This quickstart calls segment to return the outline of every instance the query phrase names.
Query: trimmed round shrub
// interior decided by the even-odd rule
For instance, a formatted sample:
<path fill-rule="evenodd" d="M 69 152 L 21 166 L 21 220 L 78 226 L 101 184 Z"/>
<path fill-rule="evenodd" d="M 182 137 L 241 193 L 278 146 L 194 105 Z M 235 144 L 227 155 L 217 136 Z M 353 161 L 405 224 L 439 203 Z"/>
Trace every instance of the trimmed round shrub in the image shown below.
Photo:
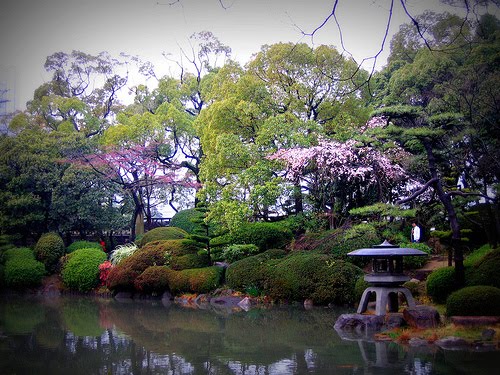
<path fill-rule="evenodd" d="M 80 249 L 76 250 L 69 255 L 67 261 L 63 267 L 61 274 L 64 285 L 70 289 L 82 292 L 87 292 L 97 287 L 100 281 L 99 278 L 99 265 L 107 260 L 107 255 L 103 252 L 101 248 L 89 248 L 87 249 Z"/>
<path fill-rule="evenodd" d="M 486 254 L 472 266 L 468 268 L 466 276 L 466 286 L 485 285 L 492 286 L 500 288 L 500 249 L 496 249 Z"/>
<path fill-rule="evenodd" d="M 184 230 L 176 227 L 171 226 L 169 227 L 158 227 L 151 230 L 145 233 L 138 243 L 139 247 L 144 247 L 147 243 L 161 240 L 165 240 L 182 239 L 187 237 L 188 233 Z"/>
<path fill-rule="evenodd" d="M 170 289 L 174 294 L 187 293 L 208 293 L 220 287 L 224 273 L 224 268 L 217 266 L 194 269 L 187 269 L 180 271 L 171 271 L 168 273 L 169 285 Z"/>
<path fill-rule="evenodd" d="M 429 256 L 405 256 L 403 260 L 405 269 L 417 269 L 422 267 L 426 264 L 429 259 Z M 426 253 L 431 254 L 432 249 L 424 243 L 402 243 L 398 245 L 402 248 L 408 248 L 417 249 Z"/>
<path fill-rule="evenodd" d="M 35 255 L 32 249 L 25 247 L 21 248 L 12 248 L 5 251 L 3 255 L 4 257 L 4 262 L 6 262 L 12 259 L 17 258 L 31 259 L 35 259 Z"/>
<path fill-rule="evenodd" d="M 286 254 L 285 250 L 277 249 L 271 249 L 257 255 L 244 258 L 229 265 L 226 271 L 226 282 L 229 287 L 236 290 L 244 291 L 251 286 L 260 290 L 264 289 L 267 278 L 268 280 L 270 269 L 269 260 L 283 258 Z"/>
<path fill-rule="evenodd" d="M 64 243 L 60 235 L 54 232 L 53 232 L 43 234 L 37 242 L 35 246 L 34 251 L 36 259 L 44 263 L 45 267 L 49 273 L 53 273 L 57 271 L 58 264 L 59 260 L 65 253 L 65 248 Z"/>
<path fill-rule="evenodd" d="M 435 270 L 427 277 L 426 284 L 427 295 L 436 303 L 445 303 L 448 296 L 457 289 L 455 281 L 455 269 L 452 265 L 447 267 L 443 267 Z"/>
<path fill-rule="evenodd" d="M 447 316 L 496 316 L 500 314 L 500 289 L 492 286 L 469 286 L 471 287 L 466 287 L 452 293 L 446 300 L 446 312 Z"/>
<path fill-rule="evenodd" d="M 75 241 L 69 245 L 66 249 L 66 253 L 71 253 L 75 251 L 75 250 L 82 249 L 93 248 L 102 249 L 101 245 L 97 242 L 82 240 L 77 240 L 79 241 Z"/>
<path fill-rule="evenodd" d="M 185 231 L 190 234 L 198 232 L 203 230 L 203 226 L 196 222 L 204 219 L 204 214 L 196 209 L 192 208 L 192 209 L 181 210 L 174 214 L 170 221 L 170 226 L 179 228 Z"/>
<path fill-rule="evenodd" d="M 226 243 L 233 244 L 255 244 L 260 250 L 262 252 L 269 249 L 278 248 L 284 248 L 293 240 L 293 234 L 287 225 L 283 225 L 278 222 L 273 223 L 267 222 L 257 222 L 253 223 L 245 223 L 232 233 L 225 236 L 227 239 Z"/>
<path fill-rule="evenodd" d="M 41 285 L 42 280 L 46 273 L 45 267 L 43 263 L 32 258 L 22 256 L 18 257 L 15 256 L 6 262 L 4 271 L 5 285 L 15 289 L 20 289 L 34 287 Z"/>
<path fill-rule="evenodd" d="M 182 270 L 194 268 L 199 268 L 206 267 L 210 265 L 210 258 L 206 252 L 201 252 L 194 254 L 189 254 L 178 256 L 173 256 L 169 259 L 169 263 L 170 267 L 174 270 Z"/>
<path fill-rule="evenodd" d="M 272 268 L 266 291 L 271 298 L 279 300 L 300 301 L 311 298 L 315 304 L 324 305 L 330 303 L 336 305 L 352 305 L 355 301 L 355 286 L 357 279 L 364 273 L 361 269 L 351 263 L 340 260 L 328 255 L 308 252 L 295 252 L 282 259 L 277 261 Z"/>
<path fill-rule="evenodd" d="M 168 290 L 169 290 L 168 282 L 168 278 L 169 272 L 173 272 L 164 266 L 150 266 L 143 271 L 134 281 L 135 289 L 143 293 L 148 294 L 160 294 Z"/>

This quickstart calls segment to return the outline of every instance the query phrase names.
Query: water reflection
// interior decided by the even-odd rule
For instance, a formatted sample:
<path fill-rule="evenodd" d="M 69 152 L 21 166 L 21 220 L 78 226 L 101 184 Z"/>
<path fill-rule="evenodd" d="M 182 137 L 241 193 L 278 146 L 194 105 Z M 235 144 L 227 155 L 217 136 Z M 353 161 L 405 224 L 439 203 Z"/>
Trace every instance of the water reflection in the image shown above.
<path fill-rule="evenodd" d="M 0 373 L 5 374 L 210 374 L 218 375 L 229 374 L 402 374 L 435 374 L 474 373 L 479 368 L 486 374 L 494 362 L 492 353 L 474 353 L 469 356 L 422 349 L 411 350 L 392 343 L 341 339 L 332 326 L 341 311 L 319 308 L 308 310 L 292 308 L 252 309 L 246 312 L 220 309 L 192 309 L 175 305 L 165 307 L 158 301 L 122 303 L 111 299 L 99 299 L 68 297 L 40 300 L 9 297 L 0 301 Z"/>

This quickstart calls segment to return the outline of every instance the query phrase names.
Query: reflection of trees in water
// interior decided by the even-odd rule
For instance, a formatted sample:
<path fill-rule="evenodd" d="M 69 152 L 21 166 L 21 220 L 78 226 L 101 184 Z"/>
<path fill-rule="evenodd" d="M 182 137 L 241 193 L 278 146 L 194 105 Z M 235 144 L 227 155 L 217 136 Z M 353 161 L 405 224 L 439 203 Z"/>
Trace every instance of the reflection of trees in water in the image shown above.
<path fill-rule="evenodd" d="M 166 309 L 159 303 L 143 302 L 120 303 L 111 299 L 96 300 L 81 298 L 59 298 L 47 303 L 32 301 L 12 301 L 12 306 L 0 304 L 0 332 L 24 332 L 9 339 L 9 359 L 4 354 L 4 344 L 0 341 L 0 373 L 77 374 L 153 374 L 157 373 L 192 374 L 301 374 L 305 373 L 324 374 L 383 374 L 385 370 L 404 371 L 423 375 L 430 369 L 450 373 L 450 362 L 455 369 L 467 368 L 459 362 L 466 360 L 488 373 L 492 359 L 491 354 L 474 353 L 475 359 L 482 355 L 481 364 L 472 357 L 445 355 L 441 352 L 425 353 L 388 343 L 362 342 L 358 348 L 357 342 L 342 340 L 332 327 L 337 317 L 330 309 L 316 309 L 306 311 L 296 308 L 253 309 L 247 312 L 206 311 L 199 309 L 187 309 L 174 305 Z"/>

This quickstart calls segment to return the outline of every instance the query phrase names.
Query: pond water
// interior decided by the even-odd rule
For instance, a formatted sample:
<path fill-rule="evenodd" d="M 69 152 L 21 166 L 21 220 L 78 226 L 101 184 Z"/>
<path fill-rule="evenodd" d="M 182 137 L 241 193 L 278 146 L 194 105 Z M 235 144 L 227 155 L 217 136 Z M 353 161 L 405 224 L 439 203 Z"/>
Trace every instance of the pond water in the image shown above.
<path fill-rule="evenodd" d="M 189 374 L 238 375 L 318 374 L 493 374 L 498 368 L 498 352 L 477 352 L 445 351 L 434 348 L 409 348 L 392 343 L 342 339 L 333 327 L 338 316 L 349 311 L 326 308 L 305 309 L 300 307 L 253 308 L 247 311 L 216 308 L 198 309 L 179 306 L 175 304 L 165 305 L 160 301 L 118 301 L 110 299 L 68 296 L 42 299 L 12 296 L 0 297 L 0 374 L 72 374 Z"/>

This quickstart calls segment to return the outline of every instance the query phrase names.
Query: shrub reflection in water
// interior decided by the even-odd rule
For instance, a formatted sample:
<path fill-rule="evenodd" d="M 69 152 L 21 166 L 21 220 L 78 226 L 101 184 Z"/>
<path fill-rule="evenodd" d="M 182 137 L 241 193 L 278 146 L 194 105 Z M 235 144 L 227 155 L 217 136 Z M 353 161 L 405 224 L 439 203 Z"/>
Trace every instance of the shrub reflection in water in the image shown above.
<path fill-rule="evenodd" d="M 173 305 L 165 306 L 159 301 L 137 301 L 119 302 L 113 299 L 96 299 L 71 296 L 47 299 L 9 297 L 0 299 L 0 374 L 36 373 L 41 374 L 244 374 L 374 374 L 398 373 L 419 374 L 454 374 L 458 368 L 461 373 L 487 373 L 492 370 L 494 353 L 447 353 L 433 348 L 413 349 L 390 343 L 356 339 L 342 340 L 333 328 L 336 318 L 346 311 L 319 307 L 306 310 L 298 306 L 290 307 L 253 308 L 248 311 L 219 308 L 190 308 Z"/>

